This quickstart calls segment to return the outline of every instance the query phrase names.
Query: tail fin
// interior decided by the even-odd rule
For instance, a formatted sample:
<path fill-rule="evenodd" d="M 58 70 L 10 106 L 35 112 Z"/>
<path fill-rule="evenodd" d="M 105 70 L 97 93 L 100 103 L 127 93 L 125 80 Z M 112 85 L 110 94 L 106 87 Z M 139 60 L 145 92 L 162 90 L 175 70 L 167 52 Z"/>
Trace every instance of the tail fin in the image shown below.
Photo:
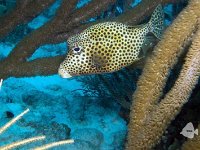
<path fill-rule="evenodd" d="M 197 136 L 198 134 L 198 130 L 197 128 L 194 132 Z"/>
<path fill-rule="evenodd" d="M 159 40 L 161 37 L 162 33 L 164 29 L 164 14 L 161 4 L 159 4 L 154 11 L 150 20 L 148 24 L 149 24 L 150 32 L 152 32 Z"/>

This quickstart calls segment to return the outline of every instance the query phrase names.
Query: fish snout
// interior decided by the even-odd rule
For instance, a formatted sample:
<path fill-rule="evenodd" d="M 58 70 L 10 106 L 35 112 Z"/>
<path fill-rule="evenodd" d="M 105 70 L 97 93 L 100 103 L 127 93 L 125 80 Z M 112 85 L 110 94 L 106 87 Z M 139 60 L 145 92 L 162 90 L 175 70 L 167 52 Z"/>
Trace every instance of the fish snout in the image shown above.
<path fill-rule="evenodd" d="M 58 70 L 58 74 L 63 78 L 71 78 L 72 77 L 61 65 Z"/>

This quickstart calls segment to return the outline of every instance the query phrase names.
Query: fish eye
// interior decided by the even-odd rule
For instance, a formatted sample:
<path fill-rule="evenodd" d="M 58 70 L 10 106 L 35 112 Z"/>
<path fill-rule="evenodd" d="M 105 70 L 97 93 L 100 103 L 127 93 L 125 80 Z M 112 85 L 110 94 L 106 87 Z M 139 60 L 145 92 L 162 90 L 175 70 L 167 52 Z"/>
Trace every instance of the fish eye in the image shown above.
<path fill-rule="evenodd" d="M 81 50 L 80 49 L 79 47 L 75 47 L 77 48 L 73 48 L 75 49 L 73 50 L 77 52 Z"/>
<path fill-rule="evenodd" d="M 83 47 L 77 46 L 76 45 L 73 49 L 73 52 L 76 54 L 81 52 L 82 48 Z"/>

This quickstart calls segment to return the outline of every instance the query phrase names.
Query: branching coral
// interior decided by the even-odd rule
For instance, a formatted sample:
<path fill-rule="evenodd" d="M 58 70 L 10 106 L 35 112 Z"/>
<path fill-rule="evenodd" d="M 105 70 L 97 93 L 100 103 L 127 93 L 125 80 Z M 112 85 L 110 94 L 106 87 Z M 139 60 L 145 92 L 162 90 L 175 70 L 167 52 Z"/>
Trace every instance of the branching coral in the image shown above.
<path fill-rule="evenodd" d="M 4 37 L 6 35 L 16 27 L 17 25 L 21 24 L 26 23 L 31 20 L 31 19 L 35 17 L 46 8 L 50 6 L 55 0 L 19 0 L 17 3 L 16 7 L 13 11 L 9 13 L 5 16 L 4 15 L 4 19 L 1 20 L 0 29 L 0 38 Z"/>
<path fill-rule="evenodd" d="M 133 150 L 134 149 L 149 149 L 156 144 L 169 124 L 174 118 L 181 109 L 181 108 L 187 101 L 191 93 L 197 82 L 199 76 L 200 70 L 200 61 L 199 59 L 200 55 L 199 51 L 200 47 L 200 31 L 198 28 L 198 20 L 200 17 L 200 1 L 196 0 L 191 0 L 187 8 L 181 12 L 181 13 L 174 22 L 167 30 L 164 35 L 162 40 L 156 47 L 152 56 L 148 60 L 145 66 L 143 73 L 138 82 L 138 86 L 137 90 L 133 96 L 134 102 L 132 108 L 131 116 L 131 120 L 129 126 L 129 131 L 127 149 Z M 165 95 L 164 99 L 160 99 L 162 95 L 162 90 L 166 83 L 167 78 L 170 70 L 174 65 L 190 40 L 192 40 L 192 44 L 186 57 L 185 63 L 179 76 L 173 88 Z M 197 28 L 199 30 L 196 32 Z M 193 33 L 195 35 L 193 38 Z"/>
<path fill-rule="evenodd" d="M 8 57 L 2 61 L 0 61 L 0 78 L 7 78 L 11 76 L 20 77 L 24 76 L 47 75 L 53 74 L 57 73 L 57 70 L 60 63 L 64 58 L 64 56 L 59 56 L 51 58 L 46 58 L 38 59 L 28 62 L 26 61 L 35 51 L 39 46 L 46 44 L 64 42 L 70 36 L 81 31 L 91 25 L 93 23 L 82 23 L 91 17 L 97 16 L 108 8 L 108 6 L 114 4 L 117 0 L 93 0 L 87 5 L 79 9 L 74 9 L 78 0 L 63 0 L 61 5 L 56 14 L 54 18 L 40 28 L 34 31 L 19 42 Z M 35 16 L 39 14 L 43 9 L 47 8 L 53 1 L 38 1 L 37 4 L 33 4 L 32 0 L 19 1 L 19 3 L 23 5 L 17 5 L 17 6 L 13 13 L 9 14 L 2 19 L 0 25 L 1 29 L 0 30 L 1 37 L 5 35 L 10 31 L 12 31 L 15 26 L 21 23 L 25 23 Z M 148 0 L 144 0 L 137 7 L 130 10 L 118 17 L 113 20 L 133 25 L 138 23 L 143 20 L 150 15 L 154 8 L 160 3 L 164 4 L 176 1 L 172 0 L 155 0 L 152 4 L 152 2 Z M 30 12 L 26 13 L 28 8 L 31 7 Z M 43 7 L 39 7 L 40 4 L 44 4 Z M 15 13 L 20 10 L 20 13 Z M 23 7 L 23 9 L 19 8 Z"/>
<path fill-rule="evenodd" d="M 34 137 L 18 141 L 7 145 L 3 146 L 0 147 L 0 150 L 10 150 L 24 145 L 30 143 L 36 142 L 42 140 L 43 140 L 47 137 L 43 136 L 36 136 L 38 137 Z M 74 140 L 65 140 L 57 142 L 46 144 L 48 145 L 39 146 L 41 147 L 34 148 L 34 150 L 43 150 L 58 146 L 65 144 L 75 143 L 74 142 Z M 12 125 L 27 113 L 29 112 L 29 109 L 26 109 L 26 110 L 17 116 L 2 127 L 0 129 L 0 135 L 5 131 Z"/>

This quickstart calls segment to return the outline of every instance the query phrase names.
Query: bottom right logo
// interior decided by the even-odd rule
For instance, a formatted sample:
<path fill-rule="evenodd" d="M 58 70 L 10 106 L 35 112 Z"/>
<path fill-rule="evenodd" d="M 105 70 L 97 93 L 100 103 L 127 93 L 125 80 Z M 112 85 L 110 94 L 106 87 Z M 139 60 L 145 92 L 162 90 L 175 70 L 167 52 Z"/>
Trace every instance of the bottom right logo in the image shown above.
<path fill-rule="evenodd" d="M 186 137 L 191 139 L 195 137 L 194 136 L 195 134 L 198 135 L 198 129 L 195 130 L 193 125 L 190 121 L 182 130 L 180 133 L 181 134 Z"/>

